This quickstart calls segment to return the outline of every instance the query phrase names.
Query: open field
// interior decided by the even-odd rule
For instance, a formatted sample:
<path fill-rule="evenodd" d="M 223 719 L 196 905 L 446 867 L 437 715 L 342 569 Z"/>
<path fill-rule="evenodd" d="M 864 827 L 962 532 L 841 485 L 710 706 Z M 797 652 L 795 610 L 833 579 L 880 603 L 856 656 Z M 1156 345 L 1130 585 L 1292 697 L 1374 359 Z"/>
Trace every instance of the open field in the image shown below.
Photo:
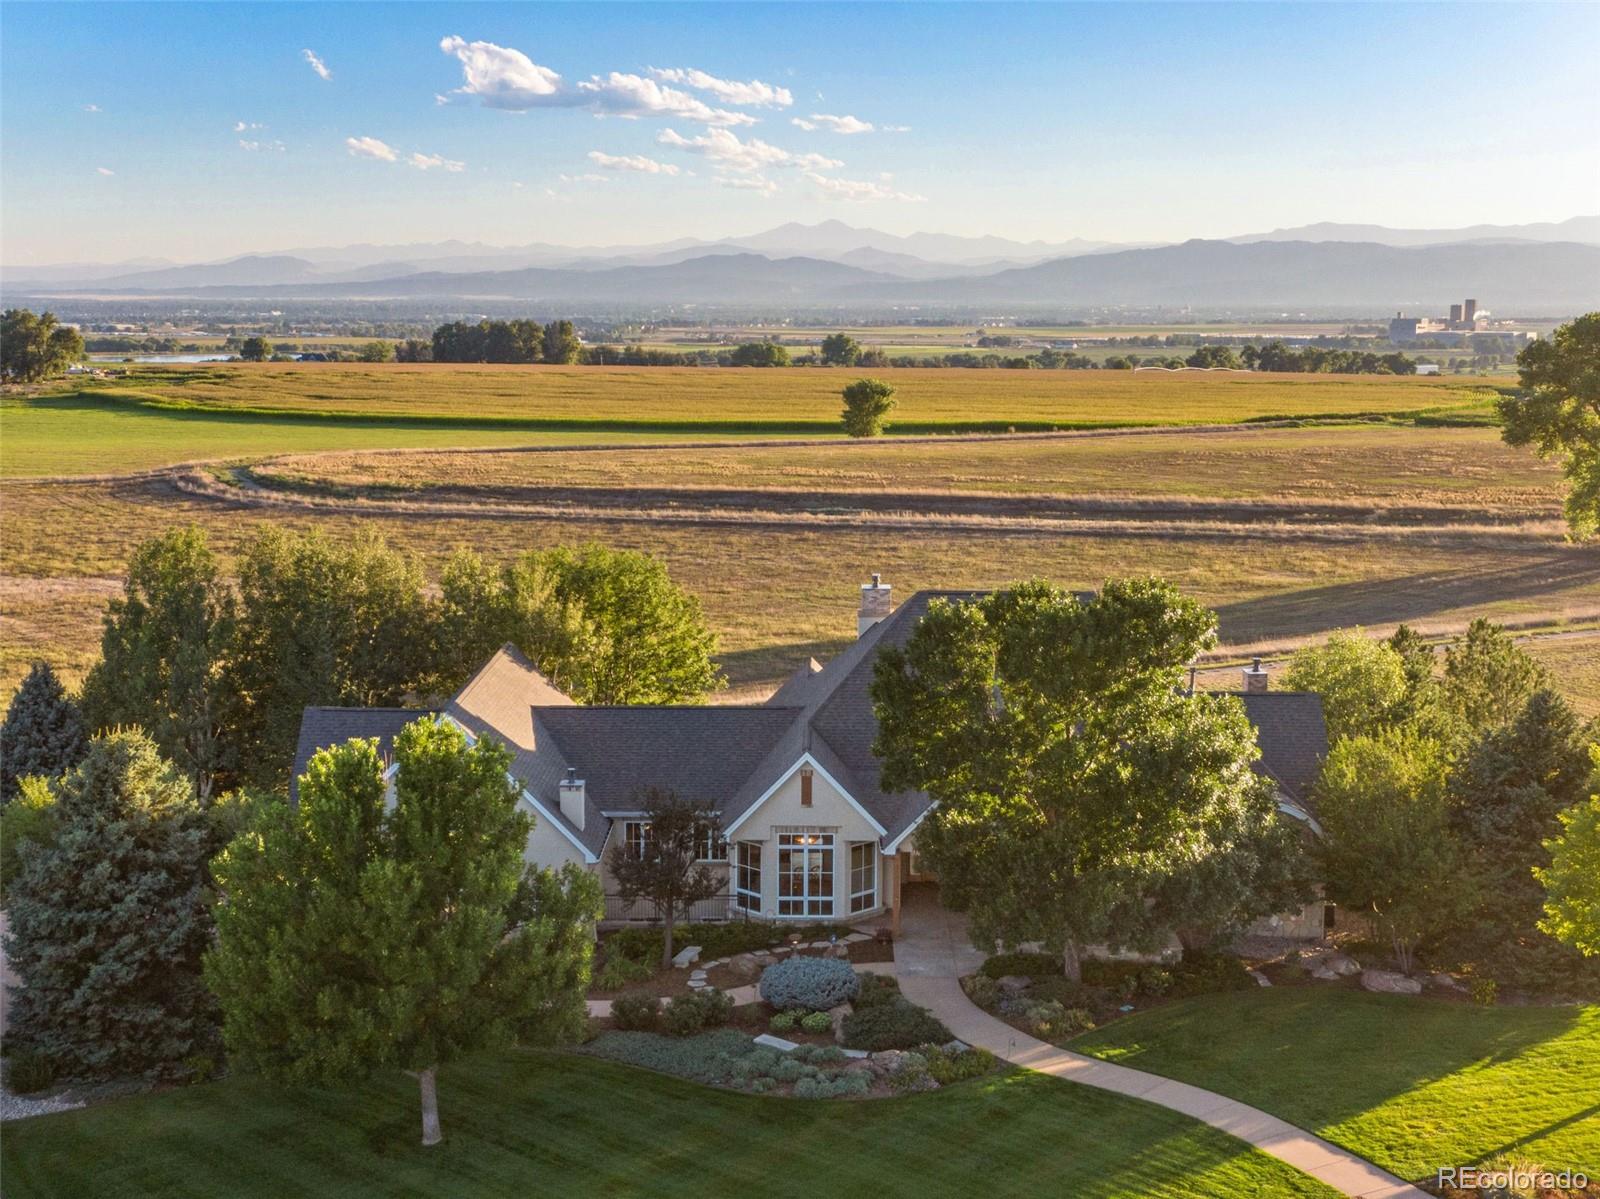
<path fill-rule="evenodd" d="M 1136 1068 L 1162 1074 L 1251 1103 L 1367 1158 L 1405 1179 L 1421 1180 L 1441 1166 L 1465 1166 L 1503 1157 L 1600 1176 L 1600 1007 L 1485 1008 L 1465 1003 L 1329 991 L 1319 988 L 1284 988 L 1205 997 L 1133 1015 L 1076 1039 L 1072 1048 Z"/>
<path fill-rule="evenodd" d="M 438 1086 L 446 1142 L 433 1150 L 418 1146 L 416 1083 L 397 1072 L 350 1090 L 280 1089 L 243 1077 L 10 1124 L 0 1149 L 9 1199 L 73 1195 L 263 1198 L 311 1193 L 361 1197 L 436 1194 L 478 1199 L 536 1194 L 658 1197 L 751 1194 L 804 1197 L 818 1194 L 898 1196 L 1037 1196 L 1043 1192 L 1106 1199 L 1159 1194 L 1164 1199 L 1272 1199 L 1334 1195 L 1321 1184 L 1233 1139 L 1169 1111 L 1035 1074 L 1012 1073 L 913 1097 L 862 1102 L 762 1098 L 740 1095 L 568 1054 L 515 1051 L 446 1068 Z"/>
<path fill-rule="evenodd" d="M 1557 471 L 1480 427 L 1443 427 L 1395 418 L 1393 413 L 1443 408 L 1468 421 L 1482 416 L 1493 389 L 1447 380 L 1311 376 L 1183 377 L 953 370 L 892 372 L 907 406 L 952 422 L 1002 412 L 1152 428 L 1016 438 L 902 438 L 739 444 L 734 428 L 774 434 L 833 419 L 842 372 L 308 365 L 147 368 L 96 394 L 6 400 L 0 410 L 5 536 L 0 547 L 0 698 L 41 655 L 75 682 L 94 658 L 105 600 L 116 590 L 133 542 L 175 525 L 196 522 L 228 557 L 261 526 L 374 528 L 437 568 L 454 548 L 468 544 L 491 556 L 590 539 L 655 553 L 706 606 L 730 685 L 755 695 L 809 657 L 834 654 L 852 635 L 856 587 L 876 569 L 904 596 L 920 587 L 990 587 L 1034 575 L 1085 588 L 1122 574 L 1161 573 L 1219 611 L 1229 645 L 1288 647 L 1340 627 L 1411 622 L 1443 633 L 1478 615 L 1538 626 L 1600 614 L 1600 552 L 1561 540 Z M 1389 412 L 1378 421 L 1200 429 L 1190 423 L 1289 411 Z M 1600 681 L 1576 644 L 1555 665 L 1579 702 L 1600 704 Z M 177 471 L 154 469 L 200 458 L 232 465 Z"/>
<path fill-rule="evenodd" d="M 594 368 L 309 363 L 133 366 L 120 378 L 70 386 L 48 396 L 7 401 L 0 415 L 6 428 L 0 472 L 10 477 L 141 469 L 184 460 L 293 450 L 527 443 L 554 435 L 650 434 L 838 437 L 839 391 L 856 373 L 822 369 Z M 909 369 L 880 372 L 900 389 L 892 429 L 901 433 L 1230 423 L 1274 418 L 1398 418 L 1426 412 L 1451 421 L 1483 422 L 1497 390 L 1480 382 L 1371 376 L 1235 375 Z"/>

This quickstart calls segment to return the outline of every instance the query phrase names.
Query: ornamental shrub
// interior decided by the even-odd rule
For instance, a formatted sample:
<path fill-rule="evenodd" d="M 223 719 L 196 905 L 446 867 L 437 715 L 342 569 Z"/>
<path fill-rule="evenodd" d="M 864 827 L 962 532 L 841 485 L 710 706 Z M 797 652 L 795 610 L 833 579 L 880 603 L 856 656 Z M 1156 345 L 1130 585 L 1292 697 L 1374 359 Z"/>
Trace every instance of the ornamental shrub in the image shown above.
<path fill-rule="evenodd" d="M 733 1029 L 719 1029 L 688 1037 L 677 1038 L 639 1031 L 606 1032 L 581 1048 L 580 1052 L 605 1059 L 641 1067 L 704 1083 L 720 1082 L 728 1078 L 735 1063 L 756 1048 L 748 1036 Z"/>
<path fill-rule="evenodd" d="M 1175 999 L 1207 993 L 1250 989 L 1257 985 L 1240 959 L 1226 954 L 1190 953 L 1171 967 L 1172 984 L 1167 993 Z"/>
<path fill-rule="evenodd" d="M 983 963 L 982 974 L 994 979 L 1014 975 L 1038 978 L 1063 975 L 1063 962 L 1059 956 L 1034 952 L 1012 952 L 991 956 Z M 1085 980 L 1088 981 L 1088 963 L 1085 963 Z"/>
<path fill-rule="evenodd" d="M 868 972 L 863 972 L 860 976 L 860 989 L 853 1002 L 855 1008 L 860 1009 L 874 1007 L 894 1002 L 901 997 L 899 983 L 893 976 Z"/>
<path fill-rule="evenodd" d="M 642 962 L 618 953 L 610 952 L 595 978 L 596 988 L 603 990 L 618 990 L 631 984 L 649 979 L 653 973 L 650 967 Z"/>
<path fill-rule="evenodd" d="M 994 1011 L 999 1003 L 1000 993 L 997 980 L 983 972 L 962 978 L 961 984 L 969 999 L 977 1006 L 986 1011 Z"/>
<path fill-rule="evenodd" d="M 775 1008 L 825 1011 L 855 998 L 861 988 L 860 980 L 847 962 L 838 959 L 803 957 L 796 956 L 768 967 L 761 976 L 759 991 L 761 998 Z"/>
<path fill-rule="evenodd" d="M 9 1089 L 19 1095 L 27 1095 L 43 1091 L 52 1085 L 55 1080 L 55 1069 L 50 1060 L 41 1054 L 25 1051 L 10 1055 L 6 1078 Z"/>
<path fill-rule="evenodd" d="M 708 1028 L 719 1027 L 727 1023 L 733 1007 L 733 998 L 714 988 L 707 988 L 700 991 L 677 996 L 669 1001 L 661 1018 L 664 1031 L 679 1037 L 692 1035 Z"/>
<path fill-rule="evenodd" d="M 930 1046 L 919 1052 L 926 1058 L 926 1068 L 930 1077 L 941 1086 L 988 1074 L 994 1068 L 996 1059 L 992 1052 L 979 1048 L 970 1048 L 954 1052 Z"/>
<path fill-rule="evenodd" d="M 841 1072 L 831 1077 L 803 1077 L 794 1084 L 793 1096 L 802 1099 L 820 1099 L 863 1096 L 867 1093 L 870 1083 L 867 1074 L 862 1071 Z"/>
<path fill-rule="evenodd" d="M 1067 1008 L 1060 1001 L 1049 1000 L 1042 1002 L 1030 1004 L 1025 1015 L 1026 1021 L 1035 1034 L 1046 1039 L 1067 1038 L 1093 1028 L 1094 1023 L 1089 1012 L 1081 1008 Z"/>
<path fill-rule="evenodd" d="M 855 1011 L 845 1018 L 843 1027 L 844 1043 L 847 1047 L 871 1051 L 906 1049 L 925 1044 L 941 1044 L 953 1039 L 950 1031 L 926 1009 L 902 999 L 898 1002 Z"/>
<path fill-rule="evenodd" d="M 658 1026 L 660 1017 L 658 997 L 648 993 L 634 992 L 617 997 L 612 1003 L 612 1018 L 618 1030 L 631 1031 L 654 1031 Z"/>
<path fill-rule="evenodd" d="M 825 1011 L 818 1011 L 805 1014 L 800 1020 L 800 1026 L 806 1032 L 816 1034 L 829 1031 L 832 1026 L 832 1017 Z"/>
<path fill-rule="evenodd" d="M 795 1011 L 782 1011 L 773 1015 L 769 1022 L 769 1030 L 775 1033 L 793 1031 L 798 1024 L 800 1017 L 800 1013 Z"/>

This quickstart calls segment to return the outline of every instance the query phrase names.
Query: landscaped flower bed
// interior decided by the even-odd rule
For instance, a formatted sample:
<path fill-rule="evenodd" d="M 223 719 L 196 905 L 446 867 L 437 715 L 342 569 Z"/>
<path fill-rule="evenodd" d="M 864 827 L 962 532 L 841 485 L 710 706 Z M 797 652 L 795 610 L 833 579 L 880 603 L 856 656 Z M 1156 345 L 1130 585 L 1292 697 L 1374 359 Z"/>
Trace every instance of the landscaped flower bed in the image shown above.
<path fill-rule="evenodd" d="M 660 966 L 661 932 L 659 928 L 626 928 L 603 933 L 588 998 L 610 999 L 626 992 L 645 991 L 664 998 L 697 988 L 694 983 L 726 990 L 753 984 L 765 967 L 792 956 L 833 956 L 846 960 L 892 961 L 892 947 L 877 946 L 870 937 L 844 926 L 817 924 L 797 928 L 752 921 L 677 926 L 673 941 L 677 950 L 698 945 L 701 954 L 691 969 Z"/>

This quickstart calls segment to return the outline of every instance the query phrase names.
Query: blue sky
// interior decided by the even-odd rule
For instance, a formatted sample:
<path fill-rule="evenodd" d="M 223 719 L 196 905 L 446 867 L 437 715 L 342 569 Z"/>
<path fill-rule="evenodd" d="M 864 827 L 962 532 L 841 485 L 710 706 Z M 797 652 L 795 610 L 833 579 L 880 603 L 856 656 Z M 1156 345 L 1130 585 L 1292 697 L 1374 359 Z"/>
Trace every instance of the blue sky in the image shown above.
<path fill-rule="evenodd" d="M 347 242 L 629 243 L 747 233 L 789 220 L 839 219 L 902 233 L 923 230 L 1050 239 L 1160 240 L 1227 235 L 1327 219 L 1428 227 L 1559 219 L 1600 208 L 1600 7 L 1589 5 L 808 5 L 6 4 L 0 80 L 0 255 L 8 264 L 163 257 L 189 259 Z"/>

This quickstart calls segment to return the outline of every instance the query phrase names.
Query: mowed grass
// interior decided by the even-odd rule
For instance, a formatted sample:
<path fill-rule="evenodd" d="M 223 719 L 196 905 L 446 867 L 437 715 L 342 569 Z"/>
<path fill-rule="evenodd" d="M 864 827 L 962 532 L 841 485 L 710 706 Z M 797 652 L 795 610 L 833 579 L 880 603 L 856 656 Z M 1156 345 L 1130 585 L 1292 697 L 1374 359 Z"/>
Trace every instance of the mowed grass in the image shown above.
<path fill-rule="evenodd" d="M 1255 428 L 1237 431 L 1091 435 L 1054 439 L 898 442 L 891 439 L 802 448 L 731 446 L 677 454 L 654 451 L 340 454 L 291 459 L 271 465 L 271 475 L 299 481 L 404 489 L 554 487 L 780 488 L 807 491 L 979 492 L 1000 495 L 1037 494 L 1187 496 L 1226 499 L 1311 499 L 1343 502 L 1511 506 L 1556 514 L 1561 500 L 1559 468 L 1505 442 L 1491 429 L 1414 427 L 1384 424 Z"/>
<path fill-rule="evenodd" d="M 229 1080 L 8 1124 L 0 1150 L 8 1199 L 98 1195 L 254 1199 L 447 1195 L 457 1199 L 543 1195 L 690 1197 L 735 1195 L 936 1197 L 1074 1195 L 1086 1199 L 1158 1195 L 1166 1199 L 1329 1198 L 1335 1193 L 1286 1165 L 1175 1113 L 1036 1074 L 1013 1073 L 914 1097 L 856 1102 L 782 1099 L 738 1095 L 573 1055 L 518 1050 L 444 1069 L 439 1088 L 445 1143 L 430 1150 L 419 1147 L 416 1083 L 396 1073 L 350 1090 L 286 1089 L 248 1078 Z"/>
<path fill-rule="evenodd" d="M 584 368 L 409 364 L 307 364 L 133 365 L 121 379 L 74 385 L 56 395 L 9 401 L 0 412 L 6 446 L 0 468 L 12 477 L 141 469 L 190 458 L 240 456 L 299 449 L 504 444 L 551 433 L 785 436 L 839 436 L 840 389 L 858 372 L 822 369 Z M 901 433 L 1229 423 L 1278 417 L 1341 418 L 1437 413 L 1449 419 L 1483 420 L 1496 389 L 1455 379 L 1308 375 L 1167 375 L 1097 372 L 908 369 L 879 371 L 900 390 L 891 428 Z"/>
<path fill-rule="evenodd" d="M 1469 1004 L 1309 988 L 1286 988 L 1206 997 L 1134 1015 L 1076 1039 L 1073 1049 L 1183 1081 L 1256 1105 L 1414 1181 L 1443 1166 L 1467 1166 L 1503 1156 L 1600 1176 L 1600 1007 L 1486 1008 Z"/>

